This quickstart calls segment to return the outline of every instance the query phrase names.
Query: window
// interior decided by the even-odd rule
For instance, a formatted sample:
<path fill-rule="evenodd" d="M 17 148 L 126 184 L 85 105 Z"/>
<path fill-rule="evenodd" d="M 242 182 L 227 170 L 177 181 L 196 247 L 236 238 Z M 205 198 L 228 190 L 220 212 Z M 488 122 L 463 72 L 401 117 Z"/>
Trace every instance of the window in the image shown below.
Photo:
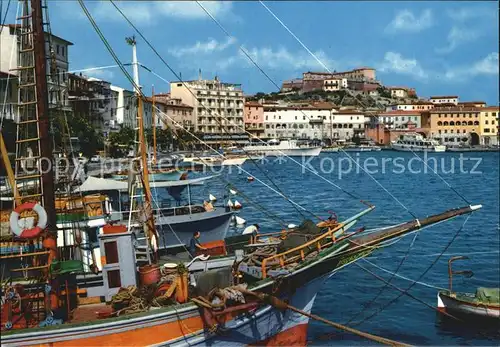
<path fill-rule="evenodd" d="M 120 270 L 113 270 L 107 272 L 108 282 L 108 287 L 111 288 L 117 288 L 121 287 Z"/>
<path fill-rule="evenodd" d="M 116 241 L 112 241 L 110 242 L 105 242 L 104 247 L 105 245 L 105 252 L 106 264 L 115 264 L 119 262 L 118 255 L 117 243 Z"/>
<path fill-rule="evenodd" d="M 61 52 L 62 56 L 65 56 L 65 48 L 63 45 L 61 48 Z"/>
<path fill-rule="evenodd" d="M 488 125 L 489 124 L 488 120 L 485 120 L 485 124 Z"/>
<path fill-rule="evenodd" d="M 56 45 L 56 53 L 59 54 L 60 54 L 60 46 L 58 45 Z"/>

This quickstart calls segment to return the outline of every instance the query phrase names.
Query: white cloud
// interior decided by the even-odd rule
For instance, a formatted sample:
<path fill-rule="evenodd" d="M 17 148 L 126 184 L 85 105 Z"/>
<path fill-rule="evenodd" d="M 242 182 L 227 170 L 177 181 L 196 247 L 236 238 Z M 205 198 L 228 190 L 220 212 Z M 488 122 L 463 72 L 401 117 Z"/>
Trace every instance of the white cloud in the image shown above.
<path fill-rule="evenodd" d="M 151 2 L 141 1 L 126 1 L 124 2 L 117 2 L 117 5 L 126 16 L 135 24 L 156 24 L 160 18 L 174 18 L 186 20 L 211 19 L 195 1 L 155 1 Z M 100 2 L 93 7 L 91 11 L 96 17 L 102 20 L 107 20 L 120 21 L 124 20 L 111 3 L 107 2 Z M 216 18 L 228 16 L 232 10 L 232 3 L 229 1 L 200 1 L 201 5 Z"/>
<path fill-rule="evenodd" d="M 476 30 L 468 28 L 462 28 L 455 26 L 453 26 L 450 31 L 447 37 L 447 41 L 448 41 L 447 45 L 441 48 L 437 48 L 436 51 L 438 53 L 449 53 L 455 50 L 459 46 L 465 43 L 473 41 L 480 36 L 480 32 Z"/>
<path fill-rule="evenodd" d="M 224 41 L 220 42 L 212 38 L 205 42 L 197 41 L 194 45 L 185 47 L 181 47 L 169 49 L 169 53 L 177 57 L 182 57 L 187 55 L 206 54 L 223 51 L 224 50 L 235 43 L 236 41 L 235 37 L 230 37 Z"/>
<path fill-rule="evenodd" d="M 486 57 L 466 66 L 462 66 L 451 68 L 447 70 L 445 75 L 446 79 L 453 81 L 465 81 L 471 78 L 481 76 L 493 76 L 499 74 L 499 52 L 492 52 L 486 56 Z"/>
<path fill-rule="evenodd" d="M 386 52 L 384 57 L 384 61 L 378 66 L 378 70 L 382 72 L 390 72 L 403 75 L 407 75 L 420 80 L 424 80 L 428 79 L 429 75 L 421 66 L 419 62 L 415 59 L 411 59 L 405 58 L 399 53 L 393 52 Z"/>
<path fill-rule="evenodd" d="M 106 81 L 110 81 L 115 75 L 114 72 L 108 69 L 94 69 L 96 70 L 92 70 L 83 72 L 83 74 L 87 76 L 87 77 L 91 77 L 99 79 Z M 93 68 L 89 68 L 87 69 L 91 69 Z"/>
<path fill-rule="evenodd" d="M 433 16 L 431 10 L 427 9 L 423 11 L 420 16 L 415 15 L 414 13 L 409 10 L 405 9 L 398 12 L 392 21 L 388 25 L 386 28 L 386 32 L 392 33 L 403 32 L 413 33 L 420 32 L 431 27 L 433 24 Z"/>
<path fill-rule="evenodd" d="M 254 47 L 246 50 L 249 56 L 262 68 L 287 70 L 312 69 L 319 69 L 324 70 L 324 65 L 333 71 L 334 66 L 334 62 L 330 60 L 324 52 L 320 50 L 312 53 L 319 59 L 316 59 L 310 54 L 306 52 L 290 52 L 286 47 L 281 47 L 276 49 L 265 47 L 258 48 Z M 253 64 L 242 52 L 240 55 L 240 59 L 244 59 L 248 64 Z"/>
<path fill-rule="evenodd" d="M 455 21 L 463 22 L 468 20 L 473 19 L 480 17 L 494 17 L 497 12 L 494 10 L 483 7 L 471 7 L 469 8 L 463 8 L 451 10 L 448 10 L 447 13 L 448 16 Z"/>

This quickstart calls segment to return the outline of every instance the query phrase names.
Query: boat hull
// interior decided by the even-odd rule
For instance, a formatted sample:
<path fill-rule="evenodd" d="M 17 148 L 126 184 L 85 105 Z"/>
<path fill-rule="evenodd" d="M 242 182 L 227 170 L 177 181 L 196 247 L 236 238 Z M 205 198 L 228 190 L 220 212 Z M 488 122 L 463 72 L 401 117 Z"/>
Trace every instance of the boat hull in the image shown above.
<path fill-rule="evenodd" d="M 2 346 L 24 346 L 49 344 L 53 346 L 95 346 L 99 345 L 112 346 L 133 346 L 144 345 L 175 346 L 221 346 L 274 345 L 302 346 L 306 345 L 308 318 L 290 310 L 282 311 L 268 305 L 261 305 L 249 313 L 243 313 L 228 320 L 215 333 L 208 330 L 205 319 L 196 305 L 189 304 L 171 308 L 162 309 L 141 314 L 129 315 L 124 319 L 112 321 L 103 321 L 95 320 L 94 324 L 84 324 L 60 326 L 55 329 L 44 329 L 43 334 L 27 331 L 18 331 L 13 334 L 2 334 Z M 293 294 L 282 297 L 289 300 L 289 304 L 306 312 L 311 312 L 317 294 L 326 279 L 331 276 L 330 272 L 294 288 Z M 91 320 L 95 318 L 95 308 L 89 307 L 94 316 Z M 272 289 L 268 284 L 268 292 Z"/>
<path fill-rule="evenodd" d="M 200 241 L 202 243 L 224 239 L 229 229 L 233 213 L 221 208 L 213 211 L 176 216 L 158 217 L 156 223 L 160 236 L 160 248 L 165 248 L 176 247 L 189 244 L 194 232 L 201 231 Z"/>
<path fill-rule="evenodd" d="M 269 150 L 269 149 L 263 151 L 265 156 L 274 156 L 281 157 L 279 156 L 299 157 L 313 157 L 318 156 L 321 152 L 321 147 L 318 147 L 314 148 L 306 148 L 298 149 L 300 148 L 292 149 L 273 149 Z"/>
<path fill-rule="evenodd" d="M 396 144 L 392 144 L 391 148 L 394 150 L 398 151 L 419 152 L 445 152 L 446 150 L 446 146 L 439 145 L 433 146 L 409 146 Z"/>
<path fill-rule="evenodd" d="M 437 296 L 438 304 L 438 309 L 445 312 L 462 314 L 463 315 L 467 315 L 471 317 L 492 318 L 500 318 L 500 305 L 489 305 L 477 303 L 467 302 L 456 298 L 451 296 L 447 293 L 443 292 L 439 292 Z"/>
<path fill-rule="evenodd" d="M 149 176 L 150 181 L 176 181 L 181 179 L 181 177 L 186 173 L 183 171 L 174 171 L 172 172 L 171 172 L 150 173 Z M 128 179 L 128 175 L 119 175 L 115 174 L 111 176 L 111 179 L 118 180 L 126 180 Z"/>

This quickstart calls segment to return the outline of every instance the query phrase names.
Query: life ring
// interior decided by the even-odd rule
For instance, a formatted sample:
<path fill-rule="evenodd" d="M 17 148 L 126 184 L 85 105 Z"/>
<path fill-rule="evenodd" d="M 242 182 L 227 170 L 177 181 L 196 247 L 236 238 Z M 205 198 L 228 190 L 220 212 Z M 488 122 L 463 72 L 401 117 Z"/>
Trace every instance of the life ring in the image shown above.
<path fill-rule="evenodd" d="M 11 214 L 10 217 L 10 227 L 15 235 L 22 238 L 28 239 L 37 237 L 47 226 L 47 215 L 45 210 L 40 204 L 32 202 L 20 204 Z M 18 221 L 22 212 L 28 210 L 32 210 L 36 212 L 38 216 L 38 223 L 35 227 L 28 229 L 21 229 L 19 226 Z"/>

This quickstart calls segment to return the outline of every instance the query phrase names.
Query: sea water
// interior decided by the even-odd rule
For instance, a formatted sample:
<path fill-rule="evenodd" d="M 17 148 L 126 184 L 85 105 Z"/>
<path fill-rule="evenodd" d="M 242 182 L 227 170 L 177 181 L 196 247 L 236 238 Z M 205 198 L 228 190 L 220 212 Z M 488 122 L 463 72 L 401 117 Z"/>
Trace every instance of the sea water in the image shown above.
<path fill-rule="evenodd" d="M 215 172 L 191 174 L 190 178 L 214 173 L 220 175 L 204 186 L 192 188 L 193 202 L 202 202 L 210 193 L 216 196 L 219 204 L 223 204 L 224 197 L 239 201 L 244 207 L 238 214 L 250 224 L 259 223 L 262 232 L 278 231 L 287 223 L 299 224 L 305 217 L 317 221 L 317 217 L 326 218 L 334 212 L 341 221 L 366 207 L 358 200 L 363 199 L 376 206 L 375 210 L 361 219 L 353 230 L 363 226 L 368 229 L 392 225 L 414 219 L 413 215 L 424 217 L 453 208 L 479 204 L 484 207 L 468 217 L 463 216 L 410 235 L 389 247 L 375 251 L 368 259 L 372 263 L 390 272 L 394 272 L 405 258 L 397 273 L 412 281 L 394 277 L 390 283 L 404 290 L 416 279 L 425 284 L 415 284 L 408 293 L 435 308 L 438 288 L 448 288 L 447 262 L 451 256 L 466 255 L 471 259 L 455 261 L 455 270 L 473 270 L 473 278 L 454 277 L 454 290 L 472 292 L 478 287 L 499 287 L 500 266 L 499 261 L 499 153 L 413 153 L 384 151 L 359 153 L 325 153 L 311 160 L 298 158 L 270 158 L 254 163 L 248 160 L 240 170 L 227 167 Z M 351 265 L 331 277 L 317 295 L 313 313 L 339 323 L 364 321 L 355 328 L 377 335 L 415 345 L 493 345 L 498 343 L 498 335 L 466 328 L 462 325 L 440 323 L 435 310 L 405 295 L 389 305 L 400 293 L 374 277 L 356 265 Z M 309 345 L 365 345 L 371 342 L 312 321 L 309 327 Z M 359 264 L 388 281 L 392 275 L 362 260 Z M 228 185 L 239 192 L 235 195 L 228 193 Z M 233 227 L 231 234 L 241 233 L 242 228 Z M 257 178 L 252 183 L 246 179 L 251 175 Z M 418 278 L 432 265 L 424 277 Z M 382 293 L 373 301 L 382 288 Z"/>

